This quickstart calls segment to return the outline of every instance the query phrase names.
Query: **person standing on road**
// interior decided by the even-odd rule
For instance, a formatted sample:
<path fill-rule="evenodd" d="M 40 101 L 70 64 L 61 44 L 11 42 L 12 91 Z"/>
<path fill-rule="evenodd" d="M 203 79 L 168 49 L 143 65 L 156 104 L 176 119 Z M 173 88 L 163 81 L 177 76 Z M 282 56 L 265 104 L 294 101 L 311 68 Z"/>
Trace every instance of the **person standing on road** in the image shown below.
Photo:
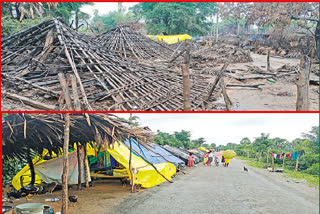
<path fill-rule="evenodd" d="M 230 163 L 230 159 L 226 158 L 225 159 L 225 167 L 228 167 Z"/>
<path fill-rule="evenodd" d="M 204 156 L 203 164 L 205 167 L 208 163 L 208 159 L 209 153 L 206 153 Z"/>
<path fill-rule="evenodd" d="M 222 163 L 224 167 L 225 165 L 225 159 L 223 155 L 222 156 L 221 163 Z"/>
<path fill-rule="evenodd" d="M 213 159 L 214 155 L 213 152 L 209 151 L 209 155 L 208 164 L 210 166 L 212 166 Z"/>
<path fill-rule="evenodd" d="M 190 167 L 194 167 L 194 158 L 192 153 L 190 153 L 188 158 L 188 162 L 187 166 Z"/>

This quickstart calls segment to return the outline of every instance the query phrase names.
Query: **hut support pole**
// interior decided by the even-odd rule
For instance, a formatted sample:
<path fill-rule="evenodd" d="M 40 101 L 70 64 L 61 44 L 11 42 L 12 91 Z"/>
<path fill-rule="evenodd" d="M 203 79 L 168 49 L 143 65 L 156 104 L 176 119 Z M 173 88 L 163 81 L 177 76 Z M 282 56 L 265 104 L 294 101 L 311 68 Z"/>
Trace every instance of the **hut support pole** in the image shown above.
<path fill-rule="evenodd" d="M 62 214 L 67 214 L 68 206 L 68 185 L 67 181 L 68 173 L 68 154 L 69 142 L 70 122 L 70 114 L 66 112 L 65 116 L 64 135 L 63 154 L 63 165 L 62 184 L 62 208 L 61 210 Z"/>
<path fill-rule="evenodd" d="M 131 186 L 132 184 L 131 192 L 134 193 L 135 191 L 134 176 L 133 168 L 132 167 L 132 142 L 130 137 L 130 152 L 129 156 L 130 154 L 129 159 L 129 167 L 131 178 Z M 130 125 L 132 128 L 132 113 L 130 113 Z"/>
<path fill-rule="evenodd" d="M 285 158 L 286 156 L 285 154 L 283 157 L 283 163 L 282 168 L 284 169 Z"/>
<path fill-rule="evenodd" d="M 82 172 L 82 165 L 81 156 L 79 143 L 77 141 L 77 151 L 78 167 L 78 185 L 77 189 L 80 190 L 81 190 L 81 186 L 82 180 L 81 182 Z"/>
<path fill-rule="evenodd" d="M 89 188 L 89 164 L 87 154 L 87 143 L 85 143 L 84 146 L 84 162 L 85 178 L 85 184 L 86 188 Z"/>
<path fill-rule="evenodd" d="M 272 170 L 274 173 L 274 156 L 272 156 Z"/>
<path fill-rule="evenodd" d="M 297 94 L 296 111 L 308 111 L 309 103 L 309 82 L 311 67 L 311 59 L 307 56 L 303 56 L 300 63 L 299 76 L 299 78 L 296 84 L 297 86 Z"/>

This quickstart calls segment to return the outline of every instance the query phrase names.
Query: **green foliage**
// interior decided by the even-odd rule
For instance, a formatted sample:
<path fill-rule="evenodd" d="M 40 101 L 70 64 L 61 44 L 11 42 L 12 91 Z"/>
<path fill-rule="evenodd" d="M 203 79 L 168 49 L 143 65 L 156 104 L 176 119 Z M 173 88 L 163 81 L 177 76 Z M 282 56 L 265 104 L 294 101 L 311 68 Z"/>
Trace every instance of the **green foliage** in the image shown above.
<path fill-rule="evenodd" d="M 39 19 L 29 20 L 23 20 L 20 22 L 16 19 L 12 19 L 11 17 L 5 16 L 6 17 L 1 17 L 1 36 L 4 37 L 14 34 L 24 29 L 28 28 L 41 22 Z"/>
<path fill-rule="evenodd" d="M 182 130 L 179 132 L 174 132 L 174 134 L 170 134 L 165 132 L 162 132 L 158 130 L 154 141 L 160 145 L 169 145 L 175 147 L 179 147 L 190 148 L 195 147 L 194 143 L 190 141 L 191 133 L 188 131 Z M 197 143 L 200 138 L 200 142 L 204 141 L 200 137 L 197 141 Z"/>
<path fill-rule="evenodd" d="M 178 34 L 205 35 L 209 29 L 209 24 L 208 17 L 212 17 L 217 11 L 216 3 L 203 2 L 197 3 L 187 2 L 189 3 L 183 2 L 157 3 L 155 2 L 149 3 L 143 2 L 145 3 L 140 3 L 131 8 L 133 14 L 140 18 L 141 17 L 146 21 L 148 33 L 151 34 L 160 34 L 164 33 L 169 35 Z"/>
<path fill-rule="evenodd" d="M 103 15 L 99 15 L 97 10 L 95 10 L 93 19 L 92 20 L 92 26 L 95 31 L 99 32 L 103 32 L 111 29 L 115 27 L 116 27 L 117 24 L 124 23 L 132 21 L 136 21 L 136 19 L 132 12 L 126 12 L 126 10 L 123 6 L 122 3 L 118 3 L 118 9 L 117 11 L 113 11 Z"/>
<path fill-rule="evenodd" d="M 27 164 L 27 161 L 23 161 L 16 159 L 8 159 L 4 160 L 6 161 L 2 160 L 2 184 L 3 186 L 8 185 L 10 185 L 14 176 Z"/>

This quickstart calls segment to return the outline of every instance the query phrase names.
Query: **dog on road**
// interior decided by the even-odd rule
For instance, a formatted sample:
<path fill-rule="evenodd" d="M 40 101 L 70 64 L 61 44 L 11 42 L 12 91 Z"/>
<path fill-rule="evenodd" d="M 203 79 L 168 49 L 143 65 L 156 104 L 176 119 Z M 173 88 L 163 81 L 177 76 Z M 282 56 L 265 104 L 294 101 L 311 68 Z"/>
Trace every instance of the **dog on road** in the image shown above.
<path fill-rule="evenodd" d="M 245 166 L 243 167 L 245 172 L 248 172 L 248 168 Z"/>

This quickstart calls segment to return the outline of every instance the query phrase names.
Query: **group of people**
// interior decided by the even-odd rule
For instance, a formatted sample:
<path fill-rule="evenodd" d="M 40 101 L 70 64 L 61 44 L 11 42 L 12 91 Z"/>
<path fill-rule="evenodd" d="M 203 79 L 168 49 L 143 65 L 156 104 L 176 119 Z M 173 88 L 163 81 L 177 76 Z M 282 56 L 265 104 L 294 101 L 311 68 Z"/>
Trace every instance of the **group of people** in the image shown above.
<path fill-rule="evenodd" d="M 215 162 L 216 166 L 218 166 L 220 162 L 220 158 L 218 157 L 217 152 L 210 151 L 205 154 L 204 155 L 203 165 L 206 166 L 212 166 L 213 161 Z M 194 158 L 192 153 L 190 153 L 188 158 L 188 162 L 187 166 L 190 167 L 194 167 Z M 226 158 L 222 155 L 221 162 L 222 163 L 224 167 L 228 167 L 230 163 L 230 159 Z"/>

